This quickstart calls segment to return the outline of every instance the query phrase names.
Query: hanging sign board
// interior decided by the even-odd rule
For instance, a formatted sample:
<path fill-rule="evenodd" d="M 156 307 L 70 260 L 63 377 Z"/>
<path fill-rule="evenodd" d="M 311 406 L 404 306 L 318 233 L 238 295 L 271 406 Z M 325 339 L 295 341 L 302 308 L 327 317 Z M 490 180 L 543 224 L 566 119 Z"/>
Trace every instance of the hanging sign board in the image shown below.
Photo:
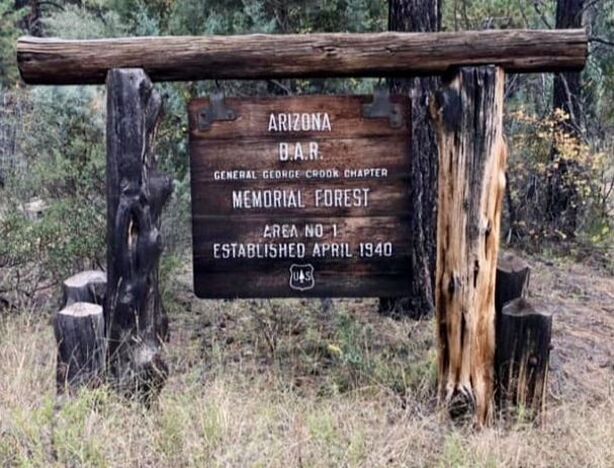
<path fill-rule="evenodd" d="M 195 293 L 202 298 L 263 297 L 389 297 L 406 295 L 409 282 L 409 246 L 412 241 L 408 218 L 412 205 L 409 195 L 409 101 L 406 97 L 377 94 L 376 98 L 364 96 L 310 96 L 248 99 L 215 97 L 192 101 L 189 106 Z"/>

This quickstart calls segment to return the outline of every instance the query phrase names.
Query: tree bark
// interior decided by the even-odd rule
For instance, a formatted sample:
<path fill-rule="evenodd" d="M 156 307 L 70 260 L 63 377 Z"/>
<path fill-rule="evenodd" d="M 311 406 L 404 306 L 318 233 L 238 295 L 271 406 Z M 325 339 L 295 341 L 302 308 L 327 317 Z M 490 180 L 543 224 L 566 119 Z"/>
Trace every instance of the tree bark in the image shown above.
<path fill-rule="evenodd" d="M 502 121 L 505 77 L 502 69 L 495 67 L 462 68 L 446 80 L 431 102 L 431 110 L 437 131 L 439 155 L 436 291 L 436 311 L 438 335 L 439 373 L 439 396 L 452 418 L 470 419 L 481 425 L 488 422 L 493 413 L 492 408 L 494 384 L 495 324 L 495 281 L 505 180 L 506 146 L 504 142 Z"/>
<path fill-rule="evenodd" d="M 54 322 L 54 330 L 58 348 L 56 374 L 56 384 L 58 393 L 71 392 L 83 386 L 95 387 L 101 384 L 103 380 L 105 367 L 105 344 L 103 311 L 102 306 L 83 302 L 74 302 L 64 308 L 56 314 Z"/>
<path fill-rule="evenodd" d="M 439 77 L 424 77 L 401 80 L 392 80 L 390 84 L 392 93 L 408 94 L 411 99 L 410 179 L 412 182 L 409 196 L 413 202 L 414 210 L 410 219 L 412 236 L 411 253 L 411 280 L 406 298 L 381 298 L 379 308 L 382 313 L 398 316 L 406 316 L 416 319 L 433 316 L 434 308 L 434 281 L 436 248 L 437 150 L 436 136 L 428 115 L 428 98 L 435 92 L 439 85 Z M 389 30 L 408 32 L 436 32 L 440 30 L 441 24 L 440 4 L 438 0 L 389 0 Z"/>
<path fill-rule="evenodd" d="M 560 149 L 554 144 L 551 151 L 552 172 L 549 176 L 547 199 L 547 216 L 553 228 L 559 230 L 569 237 L 574 237 L 577 228 L 578 208 L 580 201 L 580 195 L 575 187 L 573 173 L 578 170 L 577 162 L 569 158 L 569 154 L 562 154 Z M 558 73 L 554 76 L 553 87 L 553 111 L 562 110 L 567 116 L 564 121 L 559 122 L 558 130 L 579 139 L 581 135 L 582 117 L 581 92 L 581 74 L 578 70 Z M 556 17 L 556 29 L 562 29 L 582 28 L 583 22 L 584 0 L 557 0 Z"/>
<path fill-rule="evenodd" d="M 584 30 L 547 31 L 539 30 L 487 30 L 475 31 L 428 33 L 401 33 L 395 32 L 360 34 L 334 33 L 308 34 L 183 37 L 146 37 L 82 40 L 39 39 L 30 37 L 20 38 L 17 46 L 19 67 L 23 80 L 31 84 L 99 84 L 104 82 L 108 69 L 141 67 L 156 81 L 184 81 L 210 79 L 250 79 L 335 77 L 433 75 L 445 73 L 452 67 L 494 64 L 513 72 L 579 70 L 585 66 L 588 44 Z"/>
<path fill-rule="evenodd" d="M 496 365 L 498 372 L 497 397 L 498 404 L 501 409 L 507 412 L 515 411 L 518 416 L 520 410 L 524 416 L 533 419 L 544 414 L 547 391 L 549 358 L 552 326 L 552 315 L 544 310 L 543 306 L 536 306 L 523 297 L 512 301 L 504 306 L 501 317 L 501 331 L 500 338 L 497 343 L 497 361 Z"/>
<path fill-rule="evenodd" d="M 152 401 L 163 385 L 168 372 L 163 356 L 162 343 L 168 339 L 168 321 L 161 299 L 158 282 L 158 266 L 162 248 L 162 241 L 159 231 L 161 210 L 172 191 L 172 184 L 169 178 L 156 172 L 156 161 L 152 148 L 161 111 L 161 99 L 146 74 L 140 69 L 110 70 L 107 79 L 107 269 L 108 284 L 104 310 L 109 347 L 109 369 L 113 383 L 125 394 L 142 396 L 146 402 Z"/>

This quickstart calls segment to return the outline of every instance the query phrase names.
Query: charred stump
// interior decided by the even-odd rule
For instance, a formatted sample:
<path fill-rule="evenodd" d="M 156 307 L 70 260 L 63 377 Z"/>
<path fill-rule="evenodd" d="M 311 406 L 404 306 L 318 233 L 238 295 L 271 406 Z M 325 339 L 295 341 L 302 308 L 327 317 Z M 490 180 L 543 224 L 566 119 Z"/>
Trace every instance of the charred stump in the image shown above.
<path fill-rule="evenodd" d="M 54 330 L 58 348 L 57 356 L 56 383 L 58 393 L 69 393 L 83 386 L 96 387 L 103 381 L 105 366 L 105 343 L 103 309 L 101 305 L 82 302 L 73 302 L 58 312 L 55 317 L 54 324 Z"/>
<path fill-rule="evenodd" d="M 104 311 L 108 344 L 108 365 L 111 382 L 126 396 L 136 396 L 148 403 L 157 396 L 165 382 L 168 372 L 163 356 L 163 344 L 168 338 L 168 321 L 162 302 L 158 284 L 159 260 L 163 247 L 159 230 L 161 210 L 172 192 L 172 181 L 156 171 L 156 160 L 152 148 L 161 112 L 162 101 L 149 79 L 142 69 L 111 69 L 107 77 L 107 269 L 108 285 Z"/>
<path fill-rule="evenodd" d="M 521 411 L 528 417 L 532 419 L 544 414 L 547 390 L 549 358 L 552 328 L 552 315 L 545 310 L 543 306 L 534 304 L 523 298 L 518 298 L 505 305 L 501 314 L 500 333 L 497 345 L 497 361 L 496 365 L 498 372 L 497 401 L 503 412 L 520 414 Z"/>
<path fill-rule="evenodd" d="M 501 217 L 505 184 L 506 146 L 504 141 L 502 117 L 505 79 L 503 69 L 492 66 L 471 68 L 462 68 L 445 80 L 442 87 L 431 101 L 431 112 L 437 132 L 439 155 L 436 290 L 436 322 L 438 337 L 439 370 L 438 381 L 440 402 L 445 406 L 451 418 L 471 421 L 481 425 L 491 419 L 494 385 L 495 331 L 495 286 Z"/>
<path fill-rule="evenodd" d="M 530 267 L 528 263 L 516 255 L 510 254 L 506 254 L 499 259 L 497 267 L 496 278 L 495 301 L 495 307 L 498 319 L 502 311 L 505 304 L 515 299 L 522 297 L 526 297 L 528 290 L 530 278 Z"/>

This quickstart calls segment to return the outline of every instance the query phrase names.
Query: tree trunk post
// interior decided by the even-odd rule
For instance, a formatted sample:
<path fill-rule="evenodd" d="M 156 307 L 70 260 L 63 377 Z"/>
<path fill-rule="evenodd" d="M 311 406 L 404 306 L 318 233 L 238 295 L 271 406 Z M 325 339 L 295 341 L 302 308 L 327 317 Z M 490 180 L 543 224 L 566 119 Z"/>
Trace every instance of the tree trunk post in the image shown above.
<path fill-rule="evenodd" d="M 168 321 L 161 299 L 158 282 L 159 259 L 162 251 L 162 241 L 159 231 L 161 210 L 172 191 L 172 183 L 169 178 L 156 172 L 156 161 L 152 148 L 163 102 L 149 79 L 142 69 L 114 69 L 109 71 L 106 82 L 107 90 L 107 271 L 108 284 L 105 305 L 105 318 L 108 343 L 108 364 L 111 382 L 124 394 L 138 396 L 148 403 L 157 396 L 167 378 L 168 370 L 163 358 L 163 344 L 168 338 Z"/>
<path fill-rule="evenodd" d="M 493 413 L 495 338 L 495 281 L 505 180 L 505 167 L 507 155 L 502 123 L 505 75 L 502 68 L 492 66 L 460 68 L 446 79 L 431 101 L 431 111 L 437 131 L 439 154 L 436 290 L 436 308 L 439 362 L 439 398 L 453 419 L 473 420 L 479 427 L 488 422 Z"/>
<path fill-rule="evenodd" d="M 534 419 L 545 414 L 545 407 L 547 391 L 549 358 L 552 328 L 552 315 L 543 306 L 534 304 L 523 298 L 518 298 L 506 304 L 503 308 L 500 327 L 502 332 L 497 340 L 497 359 L 496 366 L 498 375 L 497 386 L 497 401 L 501 410 L 508 413 L 514 411 L 519 416 L 523 414 L 527 419 Z"/>

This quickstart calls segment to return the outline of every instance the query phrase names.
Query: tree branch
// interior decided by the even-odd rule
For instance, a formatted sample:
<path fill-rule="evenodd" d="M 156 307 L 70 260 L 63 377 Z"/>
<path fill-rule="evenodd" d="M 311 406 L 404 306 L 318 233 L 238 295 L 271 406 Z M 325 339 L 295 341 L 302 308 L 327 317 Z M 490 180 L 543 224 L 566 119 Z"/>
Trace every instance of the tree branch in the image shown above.
<path fill-rule="evenodd" d="M 593 36 L 589 36 L 588 41 L 590 42 L 594 42 L 598 43 L 603 44 L 610 47 L 614 47 L 614 41 L 606 39 L 601 37 Z"/>

